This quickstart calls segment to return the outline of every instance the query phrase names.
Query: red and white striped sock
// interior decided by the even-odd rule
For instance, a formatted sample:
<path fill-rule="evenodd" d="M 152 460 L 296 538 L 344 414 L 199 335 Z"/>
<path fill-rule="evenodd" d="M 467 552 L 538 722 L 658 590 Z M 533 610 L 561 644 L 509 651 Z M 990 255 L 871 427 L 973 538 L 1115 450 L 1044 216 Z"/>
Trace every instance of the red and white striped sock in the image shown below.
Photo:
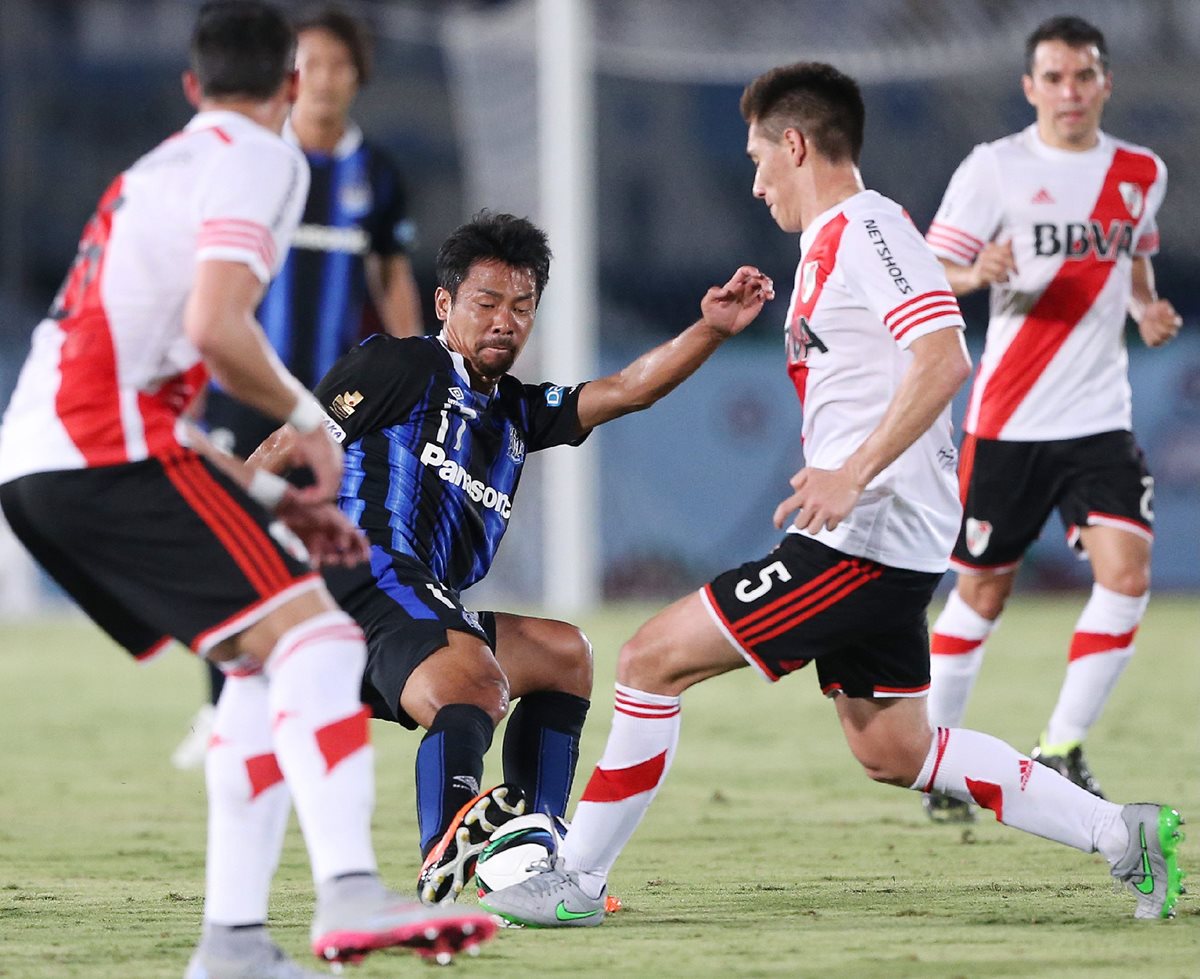
<path fill-rule="evenodd" d="M 205 761 L 208 808 L 208 838 L 206 867 L 205 922 L 220 925 L 242 925 L 266 922 L 271 881 L 278 863 L 290 811 L 290 797 L 273 751 L 266 679 L 262 675 L 228 676 L 214 718 L 214 727 Z"/>
<path fill-rule="evenodd" d="M 999 620 L 988 620 L 973 610 L 954 589 L 951 593 L 943 610 L 936 621 L 931 639 L 930 658 L 931 684 L 928 699 L 928 708 L 931 725 L 953 727 L 961 724 L 969 698 L 983 659 L 985 642 Z"/>
<path fill-rule="evenodd" d="M 1094 583 L 1090 598 L 1079 618 L 1071 643 L 1067 672 L 1044 737 L 1044 750 L 1051 754 L 1059 754 L 1085 739 L 1090 729 L 1098 719 L 1116 683 L 1134 653 L 1134 638 L 1148 604 L 1149 593 L 1129 597 Z"/>
<path fill-rule="evenodd" d="M 1087 852 L 1100 851 L 1112 863 L 1123 854 L 1128 835 L 1120 816 L 1121 806 L 1096 797 L 1045 766 L 1036 763 L 995 737 L 968 729 L 938 727 L 918 780 L 910 788 L 925 792 L 937 790 L 992 810 L 998 822 Z"/>
<path fill-rule="evenodd" d="M 614 718 L 605 750 L 583 793 L 561 851 L 566 868 L 579 871 L 582 885 L 591 894 L 598 895 L 619 855 L 641 821 L 671 765 L 679 738 L 681 701 L 679 697 L 648 693 L 617 683 Z"/>
<path fill-rule="evenodd" d="M 308 850 L 315 881 L 319 884 L 335 876 L 357 872 L 375 872 L 376 864 L 370 836 L 370 823 L 374 802 L 373 752 L 369 740 L 369 710 L 361 704 L 359 690 L 367 651 L 361 630 L 350 617 L 341 611 L 319 614 L 282 635 L 266 664 L 275 751 L 292 795 Z"/>

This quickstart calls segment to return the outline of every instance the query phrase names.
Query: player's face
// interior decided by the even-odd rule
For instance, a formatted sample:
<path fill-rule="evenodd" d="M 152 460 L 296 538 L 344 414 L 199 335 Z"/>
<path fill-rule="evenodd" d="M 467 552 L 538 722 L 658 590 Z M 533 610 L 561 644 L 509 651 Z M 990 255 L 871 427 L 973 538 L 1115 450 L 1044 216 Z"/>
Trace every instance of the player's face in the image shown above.
<path fill-rule="evenodd" d="M 439 286 L 434 299 L 438 318 L 443 322 L 445 338 L 451 349 L 462 355 L 475 374 L 490 386 L 509 370 L 526 343 L 533 327 L 536 304 L 536 280 L 532 270 L 513 267 L 500 261 L 490 260 L 473 263 L 455 298 Z"/>
<path fill-rule="evenodd" d="M 350 49 L 331 32 L 321 29 L 310 29 L 299 34 L 297 42 L 296 65 L 299 72 L 299 88 L 296 109 L 306 116 L 334 121 L 345 120 L 358 89 L 358 75 Z"/>
<path fill-rule="evenodd" d="M 777 141 L 771 138 L 755 120 L 749 127 L 746 152 L 756 168 L 752 191 L 754 196 L 766 203 L 773 218 L 781 229 L 787 232 L 799 232 L 803 229 L 794 181 L 796 167 L 794 149 L 786 134 Z"/>
<path fill-rule="evenodd" d="M 1060 40 L 1039 42 L 1034 52 L 1032 72 L 1023 77 L 1024 94 L 1037 111 L 1038 133 L 1046 144 L 1062 149 L 1077 150 L 1088 149 L 1096 143 L 1103 108 L 1111 93 L 1112 76 L 1104 71 L 1098 49 L 1092 45 L 1073 47 Z"/>

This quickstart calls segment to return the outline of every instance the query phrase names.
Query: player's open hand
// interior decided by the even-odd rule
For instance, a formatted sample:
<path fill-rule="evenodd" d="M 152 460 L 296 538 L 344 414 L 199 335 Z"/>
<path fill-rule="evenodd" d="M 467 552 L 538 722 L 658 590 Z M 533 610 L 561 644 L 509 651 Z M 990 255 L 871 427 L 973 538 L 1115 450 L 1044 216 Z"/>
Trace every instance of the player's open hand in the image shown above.
<path fill-rule="evenodd" d="M 273 513 L 301 540 L 308 552 L 310 561 L 314 567 L 331 566 L 353 566 L 369 558 L 369 546 L 365 537 L 333 503 L 308 501 L 303 496 L 304 490 L 289 487 Z"/>
<path fill-rule="evenodd" d="M 1159 299 L 1146 305 L 1138 325 L 1140 334 L 1146 345 L 1152 348 L 1162 346 L 1176 337 L 1182 325 L 1182 319 L 1169 300 Z"/>
<path fill-rule="evenodd" d="M 773 281 L 755 267 L 743 266 L 736 271 L 731 279 L 723 286 L 710 288 L 702 300 L 701 309 L 704 321 L 712 328 L 724 336 L 732 336 L 740 332 L 755 319 L 765 303 L 774 298 Z"/>
<path fill-rule="evenodd" d="M 798 510 L 792 523 L 797 528 L 812 533 L 825 529 L 832 530 L 851 512 L 863 490 L 846 470 L 826 470 L 806 467 L 794 475 L 789 482 L 795 491 L 777 506 L 773 518 L 775 526 L 782 529 L 789 515 Z"/>
<path fill-rule="evenodd" d="M 1016 273 L 1016 268 L 1011 239 L 1001 242 L 992 242 L 984 245 L 971 268 L 976 289 L 998 283 L 1008 283 L 1011 274 Z"/>

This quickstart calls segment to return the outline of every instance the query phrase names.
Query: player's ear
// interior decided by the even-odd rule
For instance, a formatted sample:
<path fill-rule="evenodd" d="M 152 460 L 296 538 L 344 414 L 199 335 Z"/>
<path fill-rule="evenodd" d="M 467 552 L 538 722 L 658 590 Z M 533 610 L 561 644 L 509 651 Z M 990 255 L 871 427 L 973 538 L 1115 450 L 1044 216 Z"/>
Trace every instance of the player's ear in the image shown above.
<path fill-rule="evenodd" d="M 1022 76 L 1022 85 L 1023 91 L 1028 103 L 1036 108 L 1036 103 L 1033 96 L 1034 88 L 1034 79 L 1027 73 Z"/>
<path fill-rule="evenodd" d="M 807 140 L 803 132 L 790 126 L 784 132 L 782 138 L 788 149 L 794 165 L 798 166 L 802 165 L 808 153 Z"/>
<path fill-rule="evenodd" d="M 199 108 L 203 93 L 201 83 L 193 70 L 187 69 L 182 73 L 181 78 L 182 86 L 186 99 L 193 108 Z"/>
<path fill-rule="evenodd" d="M 438 286 L 435 292 L 435 315 L 439 321 L 446 322 L 448 319 L 452 303 L 452 298 L 450 292 L 443 287 Z"/>

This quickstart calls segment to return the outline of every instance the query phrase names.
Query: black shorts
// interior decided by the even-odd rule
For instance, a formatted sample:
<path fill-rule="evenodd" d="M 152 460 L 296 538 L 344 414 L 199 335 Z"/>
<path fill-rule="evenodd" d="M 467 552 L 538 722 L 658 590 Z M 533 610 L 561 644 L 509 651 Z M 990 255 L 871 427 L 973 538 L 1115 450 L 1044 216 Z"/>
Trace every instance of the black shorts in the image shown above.
<path fill-rule="evenodd" d="M 184 452 L 180 457 L 89 469 L 30 474 L 0 486 L 0 501 L 11 528 L 31 554 L 98 625 L 139 660 L 151 657 L 175 638 L 202 654 L 224 639 L 243 630 L 297 594 L 320 584 L 301 557 L 289 532 L 223 474 L 192 452 Z"/>
<path fill-rule="evenodd" d="M 435 651 L 447 645 L 447 632 L 453 630 L 474 636 L 495 650 L 495 615 L 490 612 L 475 613 L 465 608 L 456 592 L 439 582 L 422 562 L 408 556 L 392 554 L 379 547 L 372 547 L 370 566 L 364 564 L 352 569 L 332 568 L 325 570 L 326 585 L 340 606 L 357 620 L 367 639 L 368 653 L 361 696 L 376 718 L 397 722 L 412 730 L 418 726 L 400 706 L 400 696 L 412 672 Z"/>
<path fill-rule="evenodd" d="M 1074 439 L 1039 442 L 998 441 L 965 436 L 960 456 L 960 479 L 965 515 L 950 565 L 961 573 L 1013 570 L 1039 535 L 1052 510 L 1057 508 L 1066 531 L 1068 545 L 1082 552 L 1079 529 L 1091 525 L 1111 526 L 1153 540 L 1153 480 L 1131 431 L 1115 431 Z"/>
<path fill-rule="evenodd" d="M 701 596 L 718 626 L 749 663 L 773 682 L 815 660 L 819 683 L 824 694 L 884 698 L 925 696 L 929 686 L 929 651 L 926 610 L 942 574 L 894 568 L 843 553 L 801 534 L 787 534 L 782 542 L 764 558 L 723 573 L 702 589 Z"/>

